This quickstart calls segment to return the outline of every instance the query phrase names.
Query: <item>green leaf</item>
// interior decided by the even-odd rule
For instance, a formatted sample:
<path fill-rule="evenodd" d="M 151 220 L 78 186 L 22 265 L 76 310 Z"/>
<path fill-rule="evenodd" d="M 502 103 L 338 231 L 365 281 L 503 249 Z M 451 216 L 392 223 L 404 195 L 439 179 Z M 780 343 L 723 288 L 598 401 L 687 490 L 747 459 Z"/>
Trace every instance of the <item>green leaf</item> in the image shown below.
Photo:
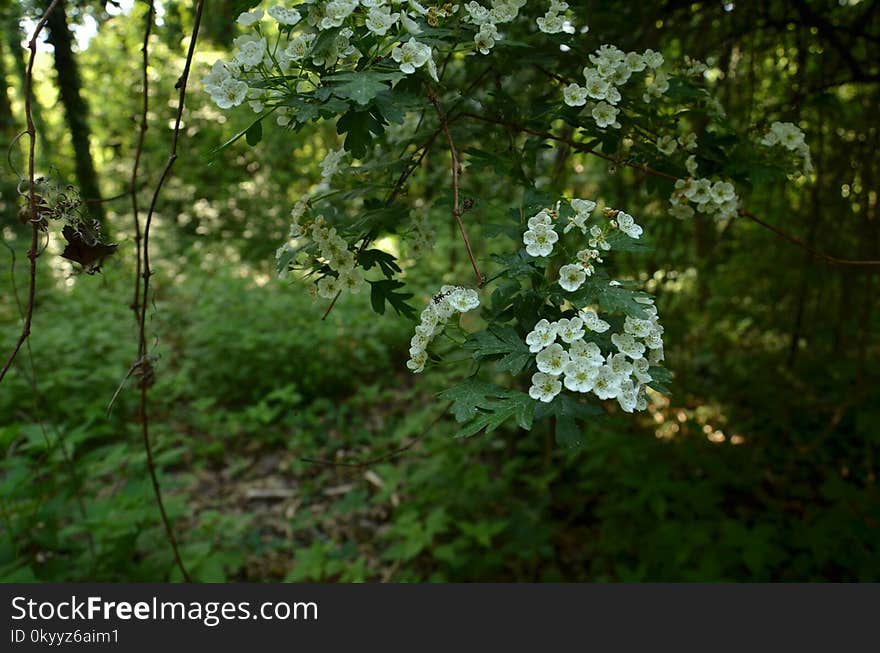
<path fill-rule="evenodd" d="M 437 396 L 441 399 L 452 402 L 451 409 L 458 423 L 466 422 L 476 416 L 480 407 L 491 403 L 490 397 L 504 397 L 508 391 L 496 385 L 480 381 L 472 377 L 458 385 L 443 391 Z"/>
<path fill-rule="evenodd" d="M 375 312 L 381 315 L 385 314 L 385 303 L 390 304 L 397 314 L 413 319 L 416 315 L 415 309 L 405 302 L 413 296 L 412 293 L 401 293 L 396 291 L 405 285 L 400 281 L 384 279 L 377 281 L 368 281 L 371 285 L 371 304 Z"/>
<path fill-rule="evenodd" d="M 461 428 L 456 437 L 469 437 L 484 430 L 488 433 L 494 430 L 509 419 L 514 418 L 519 426 L 525 430 L 530 430 L 532 425 L 535 406 L 535 402 L 529 395 L 516 391 L 509 396 L 494 402 L 482 408 L 480 414 Z"/>
<path fill-rule="evenodd" d="M 261 123 L 262 119 L 274 112 L 273 108 L 258 117 L 246 128 L 238 132 L 223 143 L 210 151 L 208 155 L 209 160 L 213 161 L 214 157 L 244 136 L 256 125 Z"/>
<path fill-rule="evenodd" d="M 558 446 L 566 448 L 575 448 L 583 445 L 583 432 L 578 423 L 580 419 L 593 418 L 603 414 L 602 410 L 594 405 L 580 402 L 576 399 L 566 394 L 560 394 L 551 402 L 547 404 L 540 404 L 535 413 L 535 419 L 542 419 L 551 416 L 555 417 L 555 438 Z"/>
<path fill-rule="evenodd" d="M 621 286 L 615 286 L 609 285 L 600 289 L 598 297 L 600 308 L 604 311 L 612 313 L 620 313 L 642 319 L 647 319 L 651 316 L 646 312 L 646 305 L 636 301 L 636 297 L 650 297 L 647 294 L 625 288 Z"/>
<path fill-rule="evenodd" d="M 438 397 L 452 402 L 451 409 L 457 421 L 464 424 L 455 437 L 468 437 L 476 434 L 483 430 L 490 433 L 512 417 L 520 427 L 526 430 L 531 428 L 536 403 L 529 395 L 471 378 L 461 384 L 440 393 Z"/>
<path fill-rule="evenodd" d="M 488 330 L 471 334 L 464 346 L 467 349 L 473 351 L 475 360 L 502 355 L 498 365 L 499 370 L 508 371 L 514 374 L 520 373 L 529 363 L 531 356 L 528 346 L 515 330 L 509 327 L 503 327 L 494 324 Z"/>
<path fill-rule="evenodd" d="M 650 241 L 646 238 L 644 234 L 638 239 L 634 239 L 619 231 L 610 235 L 607 240 L 611 247 L 612 251 L 643 252 L 648 252 L 654 249 Z"/>
<path fill-rule="evenodd" d="M 646 385 L 666 395 L 671 395 L 672 393 L 668 385 L 672 383 L 672 375 L 670 371 L 663 367 L 659 366 L 651 366 L 648 371 L 653 380 Z"/>
<path fill-rule="evenodd" d="M 392 254 L 376 249 L 370 249 L 360 253 L 357 258 L 358 262 L 365 270 L 369 270 L 376 266 L 378 266 L 386 278 L 391 279 L 395 273 L 401 272 L 401 268 L 396 264 L 396 259 Z"/>
<path fill-rule="evenodd" d="M 390 90 L 387 82 L 395 82 L 405 76 L 401 73 L 384 73 L 369 71 L 360 71 L 358 72 L 340 73 L 324 77 L 323 81 L 330 83 L 333 93 L 337 96 L 344 99 L 350 99 L 363 106 L 369 104 L 379 93 Z"/>
<path fill-rule="evenodd" d="M 257 121 L 248 128 L 246 132 L 246 141 L 249 145 L 254 146 L 258 144 L 262 139 L 263 132 L 262 127 L 262 121 Z"/>
<path fill-rule="evenodd" d="M 337 122 L 337 134 L 347 134 L 344 146 L 345 150 L 351 152 L 354 157 L 361 158 L 366 157 L 367 149 L 374 135 L 384 134 L 384 127 L 381 121 L 369 111 L 357 111 L 352 109 L 340 117 Z"/>

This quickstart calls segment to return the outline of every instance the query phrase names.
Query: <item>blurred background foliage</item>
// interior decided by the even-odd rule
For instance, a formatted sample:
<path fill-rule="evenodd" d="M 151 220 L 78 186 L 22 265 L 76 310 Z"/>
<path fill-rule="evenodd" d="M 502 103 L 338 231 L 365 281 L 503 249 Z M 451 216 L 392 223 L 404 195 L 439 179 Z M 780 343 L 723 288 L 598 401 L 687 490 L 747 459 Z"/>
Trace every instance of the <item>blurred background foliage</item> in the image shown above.
<path fill-rule="evenodd" d="M 367 296 L 346 297 L 325 320 L 303 284 L 274 278 L 273 253 L 286 234 L 289 206 L 319 180 L 318 162 L 338 141 L 333 124 L 318 124 L 293 135 L 271 128 L 257 148 L 239 141 L 218 156 L 211 150 L 248 124 L 247 111 L 220 113 L 193 81 L 178 162 L 163 196 L 154 228 L 155 298 L 148 325 L 159 361 L 151 399 L 152 429 L 163 488 L 186 563 L 197 580 L 297 581 L 880 580 L 880 503 L 876 477 L 880 447 L 878 268 L 829 265 L 750 222 L 735 220 L 721 229 L 702 217 L 685 223 L 666 216 L 664 198 L 644 177 L 560 148 L 541 150 L 539 185 L 628 207 L 650 234 L 656 250 L 617 262 L 622 273 L 641 279 L 658 295 L 674 389 L 637 419 L 613 414 L 586 429 L 581 449 L 559 449 L 548 431 L 501 430 L 464 441 L 451 438 L 456 426 L 435 394 L 466 374 L 466 365 L 443 367 L 415 379 L 404 368 L 412 325 L 404 318 L 372 314 Z M 38 170 L 108 198 L 97 212 L 120 249 L 98 276 L 77 275 L 59 253 L 57 233 L 41 258 L 34 333 L 0 390 L 0 578 L 7 580 L 179 580 L 159 519 L 138 434 L 136 393 L 128 383 L 107 412 L 138 351 L 132 303 L 135 249 L 127 188 L 136 143 L 144 6 L 65 0 L 64 22 L 54 24 L 53 44 L 70 28 L 75 76 L 45 47 L 37 59 Z M 878 92 L 880 88 L 880 3 L 864 1 L 667 2 L 588 2 L 576 7 L 598 43 L 707 59 L 714 88 L 737 127 L 790 119 L 806 130 L 817 173 L 812 180 L 786 181 L 751 170 L 747 205 L 764 219 L 824 251 L 847 258 L 880 259 Z M 151 44 L 150 111 L 139 193 L 144 205 L 166 159 L 178 76 L 192 19 L 190 3 L 164 0 Z M 432 209 L 449 172 L 445 165 L 428 165 L 413 175 L 407 201 L 431 211 L 438 228 L 438 245 L 415 266 L 393 239 L 383 244 L 402 256 L 408 279 L 424 296 L 440 284 L 468 279 L 468 267 L 445 208 Z M 0 332 L 4 353 L 17 338 L 29 235 L 17 219 L 16 172 L 24 167 L 18 144 L 1 179 Z M 23 125 L 24 30 L 47 3 L 11 1 L 2 6 L 0 119 L 4 152 Z M 226 57 L 241 1 L 210 1 L 193 80 L 217 57 Z M 477 199 L 497 192 L 491 169 L 474 158 L 466 176 L 466 192 Z M 61 93 L 81 101 L 72 121 Z M 474 224 L 479 257 L 490 247 Z"/>

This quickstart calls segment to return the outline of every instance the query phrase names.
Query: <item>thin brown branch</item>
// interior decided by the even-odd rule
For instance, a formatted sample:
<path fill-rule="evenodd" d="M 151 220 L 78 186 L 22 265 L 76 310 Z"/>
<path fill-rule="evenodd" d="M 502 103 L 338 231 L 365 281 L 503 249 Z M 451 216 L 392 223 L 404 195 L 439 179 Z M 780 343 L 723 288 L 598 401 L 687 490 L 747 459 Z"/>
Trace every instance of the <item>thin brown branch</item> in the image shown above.
<path fill-rule="evenodd" d="M 460 160 L 448 123 L 447 116 L 443 113 L 438 99 L 433 91 L 429 90 L 429 99 L 434 107 L 440 121 L 441 127 L 446 137 L 450 152 L 452 169 L 453 215 L 457 223 L 475 275 L 478 287 L 482 287 L 484 283 L 484 277 L 480 272 L 467 234 L 463 223 L 459 187 L 459 180 L 461 169 Z"/>
<path fill-rule="evenodd" d="M 388 207 L 393 203 L 397 196 L 402 190 L 405 183 L 412 174 L 421 164 L 441 129 L 437 129 L 430 136 L 425 143 L 414 151 L 404 169 L 401 173 L 385 201 L 385 206 Z M 373 237 L 373 233 L 367 233 L 364 237 L 356 253 L 355 258 L 359 257 L 366 249 L 372 241 Z M 322 316 L 321 320 L 325 321 L 335 306 L 342 293 L 341 289 L 336 294 L 328 307 Z M 415 154 L 419 154 L 417 158 Z"/>
<path fill-rule="evenodd" d="M 499 125 L 518 132 L 530 134 L 558 142 L 564 143 L 578 151 L 592 155 L 602 159 L 640 171 L 648 175 L 669 180 L 676 181 L 678 177 L 634 162 L 620 159 L 595 150 L 596 143 L 584 144 L 548 132 L 538 131 L 516 123 L 472 113 L 462 113 L 458 116 L 470 118 L 475 120 Z M 829 264 L 851 266 L 880 266 L 880 260 L 860 260 L 846 259 L 833 256 L 815 249 L 803 241 L 772 225 L 745 209 L 739 209 L 738 214 L 752 221 L 779 236 L 788 242 L 801 248 Z"/>
<path fill-rule="evenodd" d="M 803 249 L 818 258 L 835 265 L 860 266 L 876 266 L 880 265 L 880 260 L 855 260 L 838 258 L 817 250 L 803 241 L 787 233 L 768 223 L 745 209 L 739 209 L 738 214 L 754 222 L 767 229 L 789 242 Z"/>
<path fill-rule="evenodd" d="M 45 26 L 49 17 L 60 1 L 53 0 L 36 26 L 27 46 L 30 52 L 26 71 L 24 92 L 25 100 L 26 132 L 29 139 L 28 168 L 28 212 L 31 225 L 31 245 L 27 254 L 29 261 L 29 279 L 28 302 L 20 335 L 0 373 L 0 382 L 4 378 L 24 343 L 30 335 L 35 305 L 37 261 L 41 218 L 38 214 L 38 205 L 35 184 L 35 165 L 36 129 L 32 113 L 33 77 L 33 69 L 36 56 L 37 40 Z"/>
<path fill-rule="evenodd" d="M 141 50 L 142 54 L 142 106 L 137 144 L 128 191 L 131 196 L 131 200 L 136 250 L 136 267 L 134 295 L 131 307 L 136 317 L 139 313 L 142 259 L 141 254 L 141 241 L 142 237 L 140 224 L 137 191 L 137 182 L 141 157 L 144 145 L 146 132 L 148 127 L 149 89 L 148 67 L 149 63 L 149 40 L 151 35 L 155 11 L 154 0 L 149 0 L 144 33 L 144 38 Z"/>
<path fill-rule="evenodd" d="M 149 436 L 149 422 L 147 406 L 148 391 L 150 384 L 151 364 L 148 357 L 146 331 L 146 315 L 149 302 L 150 278 L 152 274 L 149 256 L 149 239 L 153 216 L 163 187 L 178 157 L 177 150 L 186 96 L 187 85 L 203 12 L 204 0 L 197 0 L 192 33 L 183 71 L 175 86 L 179 91 L 177 110 L 168 159 L 153 193 L 144 225 L 142 241 L 142 291 L 139 303 L 138 340 L 138 358 L 137 363 L 141 373 L 139 414 L 143 443 L 156 500 L 165 529 L 168 541 L 173 551 L 175 561 L 183 577 L 187 582 L 191 582 L 191 578 L 182 560 L 174 532 L 166 512 L 158 479 Z"/>

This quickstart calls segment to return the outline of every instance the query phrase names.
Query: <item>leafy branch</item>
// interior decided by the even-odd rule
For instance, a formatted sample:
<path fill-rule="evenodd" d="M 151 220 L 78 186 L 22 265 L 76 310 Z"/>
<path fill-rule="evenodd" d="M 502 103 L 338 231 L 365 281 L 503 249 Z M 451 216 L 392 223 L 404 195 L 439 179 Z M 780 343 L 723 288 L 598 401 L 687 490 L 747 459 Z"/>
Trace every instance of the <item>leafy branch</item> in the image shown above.
<path fill-rule="evenodd" d="M 462 209 L 460 201 L 459 184 L 459 179 L 461 168 L 459 156 L 450 131 L 447 116 L 443 113 L 438 99 L 433 91 L 429 89 L 428 97 L 434 107 L 440 121 L 441 127 L 446 137 L 450 152 L 452 169 L 453 215 L 457 223 L 469 257 L 476 279 L 478 287 L 482 287 L 484 283 L 484 278 L 479 269 L 467 234 L 462 219 Z"/>
<path fill-rule="evenodd" d="M 565 137 L 556 135 L 549 132 L 533 129 L 524 125 L 497 118 L 490 117 L 468 112 L 462 112 L 459 116 L 502 126 L 512 130 L 537 136 L 545 139 L 563 143 L 575 150 L 584 153 L 621 165 L 637 170 L 651 176 L 672 181 L 677 181 L 678 177 L 629 160 L 622 160 L 617 157 L 600 152 L 595 149 L 598 143 L 584 144 Z M 744 208 L 739 208 L 738 215 L 748 219 L 795 245 L 830 264 L 853 266 L 880 266 L 880 260 L 860 260 L 846 259 L 830 255 L 814 248 L 798 238 L 770 224 Z"/>

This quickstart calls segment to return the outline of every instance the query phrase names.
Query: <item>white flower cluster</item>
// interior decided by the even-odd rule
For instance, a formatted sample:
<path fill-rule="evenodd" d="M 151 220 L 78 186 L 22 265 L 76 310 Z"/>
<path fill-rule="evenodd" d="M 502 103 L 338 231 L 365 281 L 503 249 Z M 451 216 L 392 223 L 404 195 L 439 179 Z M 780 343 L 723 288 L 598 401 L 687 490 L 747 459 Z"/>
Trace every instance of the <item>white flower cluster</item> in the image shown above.
<path fill-rule="evenodd" d="M 739 200 L 734 185 L 727 181 L 712 181 L 706 178 L 697 179 L 693 178 L 678 179 L 675 184 L 675 188 L 670 198 L 671 209 L 670 214 L 679 219 L 687 219 L 693 216 L 696 210 L 688 204 L 693 204 L 700 213 L 712 215 L 719 220 L 726 220 L 735 216 L 739 207 Z"/>
<path fill-rule="evenodd" d="M 565 17 L 569 7 L 567 2 L 556 0 L 551 0 L 550 7 L 543 17 L 539 17 L 536 21 L 541 32 L 552 34 L 562 32 L 573 34 L 575 31 L 575 27 L 570 17 Z"/>
<path fill-rule="evenodd" d="M 593 309 L 580 310 L 574 318 L 564 318 L 554 322 L 542 318 L 525 338 L 531 352 L 536 354 L 535 359 L 539 371 L 532 376 L 529 394 L 533 399 L 543 402 L 551 402 L 564 388 L 577 393 L 592 393 L 600 399 L 616 399 L 624 412 L 642 411 L 648 406 L 644 386 L 652 381 L 650 367 L 664 361 L 662 336 L 663 328 L 659 323 L 656 309 L 651 298 L 639 298 L 649 316 L 646 320 L 626 316 L 623 332 L 611 334 L 611 341 L 616 350 L 603 353 L 599 345 L 587 337 L 587 333 L 603 333 L 609 329 L 609 323 L 601 320 Z"/>
<path fill-rule="evenodd" d="M 474 37 L 475 49 L 484 55 L 489 53 L 495 45 L 502 37 L 498 29 L 498 25 L 511 22 L 519 15 L 520 9 L 526 5 L 526 0 L 492 0 L 490 8 L 472 0 L 464 5 L 465 15 L 464 21 L 479 28 Z"/>
<path fill-rule="evenodd" d="M 806 142 L 804 132 L 796 125 L 789 122 L 774 122 L 761 140 L 761 144 L 767 147 L 780 146 L 788 150 L 801 160 L 801 166 L 804 174 L 810 174 L 813 170 L 810 149 Z"/>
<path fill-rule="evenodd" d="M 596 207 L 595 201 L 575 198 L 569 201 L 573 213 L 563 230 L 563 234 L 567 234 L 575 228 L 588 237 L 587 243 L 589 247 L 578 251 L 575 262 L 561 266 L 559 273 L 559 284 L 565 291 L 574 292 L 594 273 L 594 263 L 601 263 L 600 250 L 608 251 L 612 248 L 606 237 L 617 229 L 632 239 L 638 239 L 644 231 L 632 216 L 622 211 L 606 209 L 604 214 L 611 219 L 605 226 L 587 223 Z M 551 255 L 559 236 L 552 221 L 559 215 L 559 202 L 555 209 L 543 209 L 529 219 L 522 238 L 528 254 L 533 257 L 546 257 Z"/>
<path fill-rule="evenodd" d="M 422 311 L 420 324 L 415 327 L 415 333 L 411 340 L 409 352 L 410 356 L 406 366 L 415 373 L 422 372 L 427 361 L 427 347 L 436 336 L 440 334 L 451 317 L 457 313 L 465 313 L 478 307 L 480 303 L 476 290 L 457 286 L 443 285 L 438 294 L 434 296 L 426 308 Z"/>
<path fill-rule="evenodd" d="M 418 21 L 452 14 L 455 10 L 427 9 L 415 0 L 333 0 L 319 3 L 309 2 L 296 9 L 274 6 L 268 10 L 270 25 L 265 24 L 262 8 L 242 13 L 235 22 L 251 31 L 234 39 L 236 53 L 231 61 L 217 61 L 202 81 L 206 91 L 219 108 L 228 109 L 247 102 L 256 114 L 273 109 L 279 125 L 286 125 L 297 118 L 297 108 L 284 101 L 292 95 L 311 95 L 322 85 L 318 72 L 306 69 L 308 63 L 337 73 L 339 65 L 350 64 L 349 69 L 353 71 L 355 62 L 360 58 L 356 45 L 369 35 L 384 38 L 379 56 L 390 56 L 404 74 L 411 74 L 424 66 L 431 77 L 437 80 L 437 71 L 431 46 L 416 40 L 415 36 L 423 31 Z M 331 29 L 338 30 L 331 42 L 322 44 L 319 52 L 312 52 L 319 33 Z M 278 37 L 269 36 L 272 24 Z M 305 113 L 303 120 L 311 118 L 313 114 Z"/>
<path fill-rule="evenodd" d="M 304 228 L 300 223 L 306 212 L 310 199 L 309 193 L 299 199 L 291 211 L 291 222 L 286 242 L 276 250 L 276 261 L 280 261 L 282 257 L 291 252 L 295 241 L 305 237 Z M 340 164 L 345 155 L 344 149 L 335 150 L 330 149 L 319 165 L 321 169 L 321 182 L 313 192 L 319 192 L 328 190 L 331 179 L 339 170 Z M 288 270 L 284 268 L 278 272 L 281 278 L 286 277 Z"/>
<path fill-rule="evenodd" d="M 318 296 L 325 299 L 334 299 L 343 289 L 356 294 L 366 285 L 362 271 L 356 267 L 356 256 L 348 247 L 347 241 L 337 234 L 336 229 L 328 225 L 322 216 L 318 216 L 304 231 L 304 235 L 317 245 L 321 255 L 329 267 L 337 275 L 327 274 L 319 279 L 316 285 Z"/>
<path fill-rule="evenodd" d="M 324 262 L 331 271 L 320 278 L 314 287 L 314 292 L 321 298 L 332 299 L 342 291 L 357 293 L 365 286 L 365 280 L 362 271 L 356 267 L 357 263 L 355 253 L 350 249 L 347 241 L 339 235 L 334 227 L 328 225 L 324 217 L 320 215 L 311 221 L 303 221 L 308 208 L 311 195 L 307 194 L 299 199 L 291 211 L 291 221 L 286 242 L 276 250 L 276 261 L 293 251 L 295 246 L 301 248 L 313 243 Z M 313 192 L 329 191 L 331 178 L 339 172 L 341 163 L 346 154 L 343 149 L 336 150 L 330 149 L 320 163 L 321 182 Z M 279 276 L 283 278 L 287 275 L 287 268 L 279 270 Z"/>
<path fill-rule="evenodd" d="M 526 246 L 526 252 L 533 257 L 548 257 L 552 252 L 555 244 L 559 239 L 558 233 L 554 230 L 553 219 L 550 210 L 544 209 L 528 220 L 528 228 L 523 235 L 523 242 Z"/>
<path fill-rule="evenodd" d="M 647 92 L 659 95 L 669 88 L 665 74 L 657 70 L 664 62 L 662 54 L 649 49 L 643 53 L 631 52 L 625 53 L 615 46 L 605 44 L 588 57 L 593 65 L 583 68 L 585 83 L 583 87 L 575 82 L 563 88 L 563 97 L 566 104 L 574 107 L 587 105 L 589 99 L 599 101 L 590 104 L 591 114 L 598 127 L 603 128 L 607 127 L 620 128 L 620 123 L 616 120 L 620 110 L 617 106 L 621 99 L 620 87 L 626 84 L 634 73 L 649 69 L 654 72 L 654 78 Z"/>
<path fill-rule="evenodd" d="M 680 145 L 683 150 L 690 151 L 696 150 L 697 144 L 697 136 L 691 132 L 677 138 L 672 135 L 661 135 L 656 142 L 657 150 L 666 155 L 669 156 L 676 152 Z"/>

